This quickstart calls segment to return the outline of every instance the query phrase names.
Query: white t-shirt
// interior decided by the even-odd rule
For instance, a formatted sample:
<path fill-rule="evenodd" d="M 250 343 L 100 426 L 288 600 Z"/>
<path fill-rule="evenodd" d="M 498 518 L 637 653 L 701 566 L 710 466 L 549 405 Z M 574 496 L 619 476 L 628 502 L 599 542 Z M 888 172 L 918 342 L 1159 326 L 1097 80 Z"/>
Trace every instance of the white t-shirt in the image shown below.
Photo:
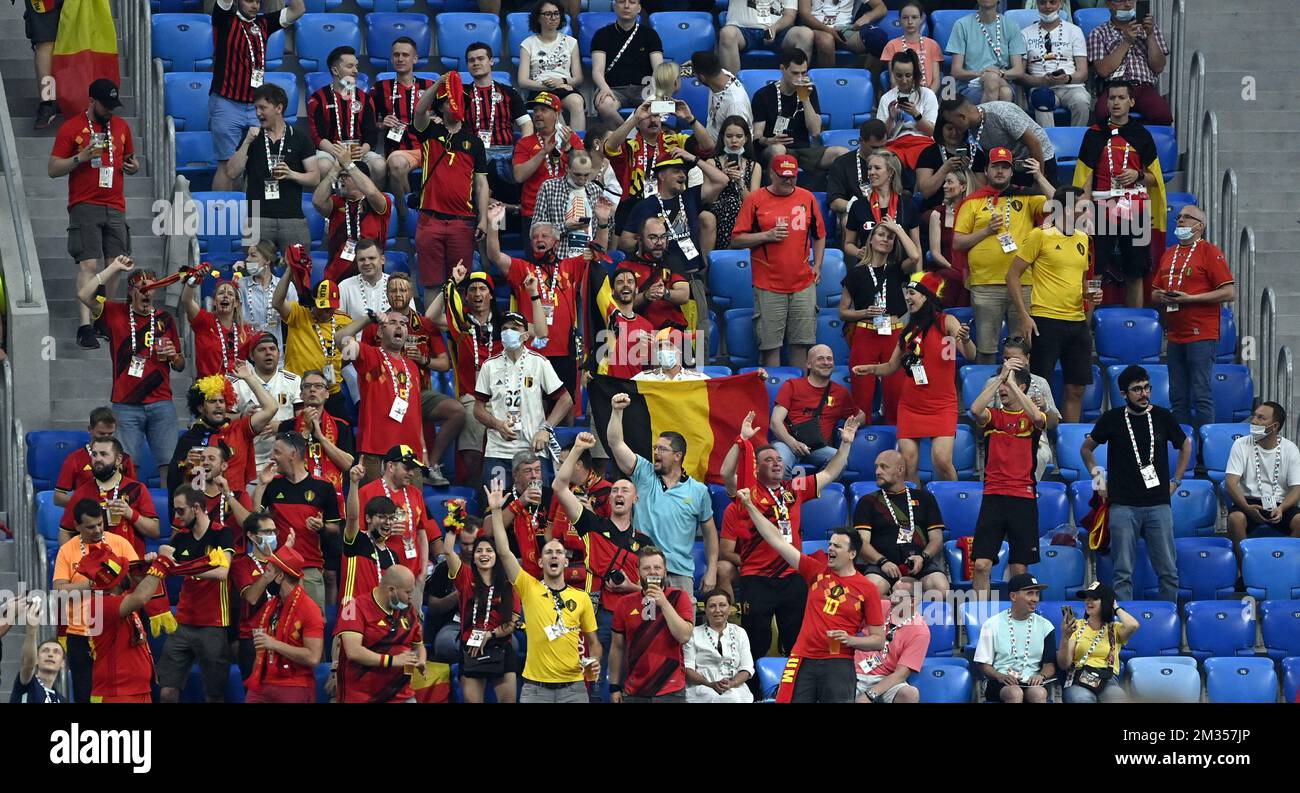
<path fill-rule="evenodd" d="M 1062 69 L 1068 74 L 1074 71 L 1074 57 L 1087 57 L 1087 45 L 1081 29 L 1076 25 L 1064 21 L 1049 32 L 1042 30 L 1040 23 L 1036 22 L 1021 30 L 1027 46 L 1027 73 L 1038 77 Z M 1050 52 L 1047 50 L 1050 39 Z"/>
<path fill-rule="evenodd" d="M 539 82 L 543 79 L 551 77 L 567 83 L 572 79 L 571 68 L 571 58 L 577 50 L 577 39 L 560 32 L 552 43 L 546 44 L 536 35 L 529 36 L 521 43 L 521 50 L 529 55 L 529 78 Z"/>
<path fill-rule="evenodd" d="M 1280 437 L 1278 444 L 1271 450 L 1260 447 L 1248 436 L 1243 436 L 1235 441 L 1231 449 L 1226 467 L 1226 474 L 1241 476 L 1241 488 L 1247 497 L 1261 498 L 1266 508 L 1271 509 L 1281 503 L 1288 488 L 1300 485 L 1300 450 L 1292 441 Z"/>
<path fill-rule="evenodd" d="M 281 278 L 273 275 L 270 283 L 264 287 L 254 277 L 246 276 L 238 281 L 238 289 L 240 302 L 244 319 L 258 332 L 269 332 L 274 335 L 281 350 L 281 361 L 285 348 L 281 317 L 272 306 L 272 298 Z M 285 299 L 285 304 L 290 306 L 299 302 L 295 286 L 290 282 Z"/>
<path fill-rule="evenodd" d="M 759 29 L 768 27 L 774 24 L 786 10 L 797 11 L 797 0 L 730 0 L 727 12 L 727 24 L 743 28 L 752 28 Z"/>
<path fill-rule="evenodd" d="M 810 0 L 810 15 L 824 24 L 836 29 L 845 29 L 853 24 L 855 0 Z"/>
<path fill-rule="evenodd" d="M 939 102 L 934 92 L 929 88 L 922 86 L 918 86 L 913 93 L 913 99 L 922 118 L 932 125 L 936 125 L 939 107 Z M 887 123 L 889 118 L 890 105 L 898 100 L 899 92 L 897 88 L 892 88 L 881 96 L 876 113 L 876 118 Z M 918 135 L 923 134 L 917 131 L 915 121 L 903 119 L 901 109 L 900 116 L 891 136 L 891 140 L 906 134 Z"/>
<path fill-rule="evenodd" d="M 277 426 L 279 422 L 291 419 L 295 416 L 294 406 L 301 403 L 301 385 L 300 376 L 279 368 L 263 386 L 278 403 L 279 407 L 270 426 Z M 236 412 L 243 415 L 256 410 L 259 404 L 252 391 L 244 381 L 238 379 L 234 384 L 236 400 Z M 270 454 L 275 441 L 274 435 L 260 435 L 255 435 L 254 446 L 258 470 L 270 461 Z M 254 370 L 254 376 L 260 380 L 261 376 Z"/>
<path fill-rule="evenodd" d="M 485 456 L 491 458 L 510 458 L 517 452 L 530 450 L 533 438 L 545 422 L 544 397 L 553 395 L 563 389 L 564 385 L 547 358 L 525 349 L 517 361 L 512 361 L 504 352 L 485 361 L 478 374 L 475 389 L 477 397 L 494 417 L 510 422 L 512 416 L 516 419 L 513 428 L 517 436 L 515 441 L 506 441 L 496 429 L 488 429 Z"/>
<path fill-rule="evenodd" d="M 605 160 L 601 171 L 598 178 L 600 183 L 604 187 L 603 196 L 613 204 L 616 209 L 622 197 L 622 187 L 617 175 L 608 160 Z"/>
<path fill-rule="evenodd" d="M 635 375 L 633 380 L 658 381 L 685 381 L 710 379 L 709 375 L 699 370 L 682 367 L 675 376 L 670 377 L 665 375 L 662 369 L 645 370 Z"/>
<path fill-rule="evenodd" d="M 382 274 L 378 283 L 372 286 L 365 282 L 360 274 L 345 279 L 339 284 L 340 300 L 340 311 L 355 319 L 365 316 L 367 309 L 380 313 L 390 308 L 386 292 L 388 274 Z"/>
<path fill-rule="evenodd" d="M 743 85 L 738 79 L 728 73 L 730 79 L 728 85 L 720 92 L 710 93 L 707 129 L 717 144 L 717 150 L 721 152 L 720 127 L 729 116 L 740 116 L 752 127 L 753 117 L 750 99 Z"/>

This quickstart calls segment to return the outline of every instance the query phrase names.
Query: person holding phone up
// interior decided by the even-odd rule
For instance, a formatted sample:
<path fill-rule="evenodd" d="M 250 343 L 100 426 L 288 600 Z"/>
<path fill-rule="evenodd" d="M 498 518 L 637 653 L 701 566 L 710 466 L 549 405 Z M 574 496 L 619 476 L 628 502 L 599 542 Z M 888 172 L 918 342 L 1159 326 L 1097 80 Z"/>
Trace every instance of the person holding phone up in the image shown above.
<path fill-rule="evenodd" d="M 1157 84 L 1159 75 L 1167 65 L 1169 48 L 1151 13 L 1149 0 L 1107 0 L 1106 4 L 1111 12 L 1110 20 L 1092 31 L 1087 39 L 1088 61 L 1099 76 L 1106 81 L 1122 78 L 1134 84 L 1136 108 L 1146 125 L 1168 125 L 1172 123 L 1172 112 L 1169 104 L 1162 96 Z M 1099 120 L 1107 118 L 1106 96 L 1101 96 L 1094 110 L 1094 117 Z"/>
<path fill-rule="evenodd" d="M 1111 589 L 1099 581 L 1095 581 L 1077 594 L 1085 603 L 1084 619 L 1076 620 L 1071 606 L 1062 606 L 1061 642 L 1057 653 L 1057 664 L 1063 671 L 1063 701 L 1069 704 L 1125 701 L 1126 697 L 1122 686 L 1118 683 L 1120 649 L 1141 627 L 1140 622 L 1120 605 Z"/>

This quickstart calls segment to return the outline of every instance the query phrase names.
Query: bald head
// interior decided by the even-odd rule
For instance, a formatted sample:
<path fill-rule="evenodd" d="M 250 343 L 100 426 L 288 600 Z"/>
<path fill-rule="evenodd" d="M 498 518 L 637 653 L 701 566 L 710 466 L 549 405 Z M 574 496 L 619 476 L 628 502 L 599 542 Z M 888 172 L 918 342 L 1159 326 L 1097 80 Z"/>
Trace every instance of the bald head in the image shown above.
<path fill-rule="evenodd" d="M 905 482 L 906 468 L 903 456 L 898 451 L 888 450 L 880 453 L 877 457 L 875 463 L 875 475 L 877 486 L 886 491 L 896 491 Z"/>
<path fill-rule="evenodd" d="M 381 603 L 387 597 L 388 605 L 392 610 L 399 610 L 411 607 L 415 584 L 414 574 L 406 567 L 400 564 L 394 564 L 383 571 L 380 579 Z"/>
<path fill-rule="evenodd" d="M 833 372 L 835 365 L 833 350 L 826 344 L 816 344 L 809 349 L 807 361 L 810 375 L 823 379 L 829 378 Z"/>
<path fill-rule="evenodd" d="M 1176 218 L 1176 228 L 1175 233 L 1181 244 L 1189 244 L 1203 238 L 1206 228 L 1207 216 L 1201 208 L 1192 203 L 1183 207 L 1179 212 Z M 1190 229 L 1190 235 L 1186 232 L 1180 232 L 1176 229 Z"/>

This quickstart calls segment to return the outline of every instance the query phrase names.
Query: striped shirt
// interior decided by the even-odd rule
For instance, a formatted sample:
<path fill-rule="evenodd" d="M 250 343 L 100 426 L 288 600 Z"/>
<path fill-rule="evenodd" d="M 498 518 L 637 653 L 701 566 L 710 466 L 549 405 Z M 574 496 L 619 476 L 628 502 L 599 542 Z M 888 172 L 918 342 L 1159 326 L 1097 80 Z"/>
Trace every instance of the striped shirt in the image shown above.
<path fill-rule="evenodd" d="M 267 45 L 270 35 L 282 29 L 287 8 L 274 15 L 260 14 L 250 22 L 240 17 L 234 9 L 234 0 L 219 0 L 212 8 L 213 42 L 213 77 L 210 92 L 235 102 L 251 104 L 253 100 L 252 76 L 255 69 L 266 71 L 265 65 Z"/>

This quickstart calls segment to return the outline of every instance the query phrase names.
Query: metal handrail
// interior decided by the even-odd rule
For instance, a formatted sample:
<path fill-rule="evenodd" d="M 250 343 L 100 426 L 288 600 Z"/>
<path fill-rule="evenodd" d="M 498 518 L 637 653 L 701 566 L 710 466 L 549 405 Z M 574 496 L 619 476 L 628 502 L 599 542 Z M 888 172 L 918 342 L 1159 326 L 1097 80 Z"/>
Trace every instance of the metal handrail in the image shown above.
<path fill-rule="evenodd" d="M 1217 116 L 1213 110 L 1205 112 L 1201 120 L 1199 140 L 1199 150 L 1196 155 L 1196 172 L 1193 177 L 1197 197 L 1208 220 L 1213 223 L 1216 216 L 1218 200 L 1215 181 L 1218 170 L 1218 137 Z"/>
<path fill-rule="evenodd" d="M 1186 96 L 1181 97 L 1175 96 L 1176 104 L 1174 110 L 1176 114 L 1175 127 L 1176 134 L 1182 136 L 1188 153 L 1189 185 L 1195 189 L 1195 180 L 1199 163 L 1197 159 L 1200 147 L 1201 121 L 1204 111 L 1204 92 L 1206 64 L 1204 55 L 1199 50 L 1191 53 L 1189 66 L 1186 70 L 1187 83 L 1185 89 Z"/>
<path fill-rule="evenodd" d="M 176 176 L 176 131 L 172 116 L 167 116 L 163 119 L 162 128 L 162 154 L 154 172 L 154 191 L 155 197 L 166 198 L 170 188 L 174 185 Z"/>
<path fill-rule="evenodd" d="M 1169 77 L 1170 95 L 1175 111 L 1175 132 L 1179 139 L 1180 152 L 1188 150 L 1189 142 L 1185 112 L 1179 112 L 1187 102 L 1182 93 L 1185 89 L 1185 84 L 1190 79 L 1186 71 L 1185 23 L 1186 17 L 1185 0 L 1174 0 L 1172 7 L 1172 24 L 1166 29 L 1170 31 L 1170 41 L 1172 62 L 1169 69 L 1165 72 Z M 1163 21 L 1158 19 L 1157 25 Z M 1204 84 L 1202 79 L 1200 86 Z"/>
<path fill-rule="evenodd" d="M 0 128 L 0 167 L 4 171 L 6 189 L 11 210 L 17 248 L 16 254 L 20 263 L 22 275 L 22 299 L 17 305 L 27 307 L 37 307 L 32 271 L 32 262 L 27 254 L 35 251 L 35 241 L 28 236 L 31 226 L 27 196 L 24 189 L 21 163 L 13 132 L 3 80 L 0 81 L 0 112 L 7 121 Z"/>
<path fill-rule="evenodd" d="M 1277 304 L 1274 290 L 1270 287 L 1265 287 L 1260 295 L 1258 323 L 1260 332 L 1259 337 L 1258 364 L 1259 376 L 1256 382 L 1261 393 L 1267 397 L 1276 387 L 1274 380 L 1274 367 L 1276 363 L 1276 355 L 1275 346 L 1277 342 Z"/>
<path fill-rule="evenodd" d="M 1253 229 L 1249 226 L 1241 230 L 1237 243 L 1236 256 L 1229 258 L 1237 287 L 1237 295 L 1235 303 L 1235 312 L 1241 338 L 1257 341 L 1259 337 L 1252 300 L 1255 269 L 1256 247 Z M 1257 349 L 1254 354 L 1257 359 L 1261 351 Z"/>
<path fill-rule="evenodd" d="M 1213 227 L 1209 229 L 1211 240 L 1221 250 L 1231 244 L 1232 240 L 1236 239 L 1238 231 L 1238 184 L 1234 171 L 1230 168 L 1224 172 L 1221 183 L 1219 214 L 1217 229 Z"/>
<path fill-rule="evenodd" d="M 26 445 L 21 421 L 16 417 L 14 397 L 15 384 L 10 361 L 0 361 L 0 445 L 4 446 L 0 454 L 0 460 L 3 464 L 3 474 L 0 488 L 8 514 L 8 524 L 14 536 L 16 555 L 15 559 L 19 582 L 30 586 L 44 586 L 44 542 L 37 536 L 33 516 L 34 495 L 26 467 Z"/>
<path fill-rule="evenodd" d="M 1273 399 L 1283 406 L 1291 416 L 1297 416 L 1295 400 L 1294 371 L 1293 357 L 1289 346 L 1283 345 L 1278 351 L 1275 363 L 1275 382 L 1269 393 Z M 1292 430 L 1292 439 L 1300 442 L 1300 417 L 1293 419 Z"/>

